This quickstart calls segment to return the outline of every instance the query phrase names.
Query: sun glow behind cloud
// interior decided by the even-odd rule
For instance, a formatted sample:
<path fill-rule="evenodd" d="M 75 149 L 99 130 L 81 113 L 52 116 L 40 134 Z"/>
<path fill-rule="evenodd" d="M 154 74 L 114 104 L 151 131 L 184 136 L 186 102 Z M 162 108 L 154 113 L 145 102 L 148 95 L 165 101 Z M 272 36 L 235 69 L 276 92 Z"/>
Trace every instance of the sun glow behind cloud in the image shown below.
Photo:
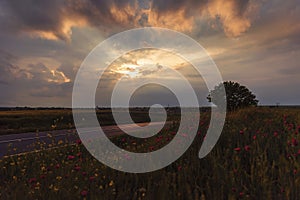
<path fill-rule="evenodd" d="M 185 60 L 178 56 L 173 53 L 158 49 L 141 49 L 134 51 L 130 52 L 122 56 L 111 64 L 109 68 L 109 74 L 116 77 L 123 78 L 137 79 L 142 78 L 140 79 L 149 78 L 157 78 L 174 79 L 179 78 L 178 75 L 174 75 L 171 71 L 178 70 L 177 66 L 181 65 L 188 66 L 189 64 Z"/>
<path fill-rule="evenodd" d="M 121 74 L 131 78 L 137 77 L 139 74 L 139 69 L 138 69 L 140 66 L 132 64 L 125 63 L 123 64 L 115 70 L 112 69 L 112 72 Z"/>
<path fill-rule="evenodd" d="M 191 87 L 196 88 L 195 94 L 199 95 L 199 101 L 206 103 L 205 95 L 208 93 L 205 82 L 194 67 L 182 57 L 170 51 L 152 48 L 148 48 L 144 49 L 140 49 L 131 51 L 121 56 L 112 63 L 103 71 L 97 88 L 96 99 L 97 105 L 110 105 L 111 92 L 118 88 L 122 94 L 130 94 L 133 88 L 139 89 L 138 88 L 146 83 L 162 83 L 161 86 L 173 85 L 172 87 L 177 88 L 183 96 L 187 94 L 185 88 L 187 82 Z M 144 95 L 148 92 L 160 95 L 156 98 L 162 100 L 165 102 L 169 102 L 173 105 L 176 99 L 167 99 L 171 96 L 166 95 L 165 91 L 161 91 L 161 88 L 155 87 L 143 87 L 134 101 L 140 105 L 147 105 L 147 99 L 142 98 L 138 95 Z M 203 58 L 199 59 L 197 60 L 203 62 Z"/>

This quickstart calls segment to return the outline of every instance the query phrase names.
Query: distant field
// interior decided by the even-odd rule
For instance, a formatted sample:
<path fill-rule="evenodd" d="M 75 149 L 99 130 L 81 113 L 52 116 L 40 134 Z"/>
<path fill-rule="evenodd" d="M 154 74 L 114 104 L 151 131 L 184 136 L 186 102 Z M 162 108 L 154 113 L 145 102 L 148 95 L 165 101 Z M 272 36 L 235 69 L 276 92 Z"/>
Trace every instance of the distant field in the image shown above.
<path fill-rule="evenodd" d="M 31 132 L 42 131 L 56 130 L 63 129 L 70 129 L 74 128 L 73 118 L 71 109 L 56 109 L 51 110 L 18 110 L 4 111 L 0 111 L 0 135 L 6 134 Z M 98 110 L 97 112 L 98 120 L 101 125 L 111 125 L 115 124 L 110 109 L 103 110 Z M 133 119 L 136 123 L 141 122 L 149 122 L 148 110 L 139 110 L 131 109 L 131 115 Z"/>
<path fill-rule="evenodd" d="M 209 113 L 204 113 L 201 117 L 201 121 L 193 123 L 200 126 L 196 139 L 186 153 L 178 160 L 166 168 L 154 172 L 143 174 L 132 174 L 116 171 L 100 163 L 91 156 L 79 141 L 77 145 L 65 146 L 60 148 L 11 157 L 7 157 L 0 161 L 0 199 L 85 199 L 179 199 L 197 200 L 208 199 L 300 199 L 300 109 L 272 108 L 251 108 L 228 114 L 222 135 L 212 152 L 205 158 L 200 160 L 197 156 L 209 123 Z M 174 132 L 174 127 L 146 140 L 139 140 L 125 135 L 114 138 L 113 142 L 123 148 L 135 152 L 153 151 L 162 147 L 172 139 Z"/>
<path fill-rule="evenodd" d="M 72 114 L 71 110 L 23 110 L 19 111 L 0 111 L 0 134 L 18 133 L 29 132 L 41 131 L 57 129 L 68 129 L 74 127 L 73 122 Z"/>

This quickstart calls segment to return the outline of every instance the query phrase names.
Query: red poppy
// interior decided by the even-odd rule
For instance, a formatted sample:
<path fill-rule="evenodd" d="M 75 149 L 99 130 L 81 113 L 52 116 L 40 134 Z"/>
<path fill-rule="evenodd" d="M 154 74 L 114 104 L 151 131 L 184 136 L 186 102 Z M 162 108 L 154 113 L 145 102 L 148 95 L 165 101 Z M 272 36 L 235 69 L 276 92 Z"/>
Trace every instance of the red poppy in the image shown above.
<path fill-rule="evenodd" d="M 178 166 L 178 171 L 181 171 L 182 167 L 183 166 Z"/>
<path fill-rule="evenodd" d="M 238 148 L 234 148 L 234 151 L 238 152 L 242 150 L 241 149 L 240 147 L 236 147 Z"/>
<path fill-rule="evenodd" d="M 274 133 L 274 137 L 277 137 L 278 136 L 278 132 L 275 131 Z"/>
<path fill-rule="evenodd" d="M 76 157 L 75 156 L 71 155 L 68 155 L 68 160 L 72 160 Z"/>
<path fill-rule="evenodd" d="M 38 180 L 35 178 L 30 178 L 29 181 L 29 183 L 34 183 Z"/>
<path fill-rule="evenodd" d="M 240 130 L 239 134 L 240 133 L 242 136 L 244 134 L 244 130 Z"/>
<path fill-rule="evenodd" d="M 253 137 L 253 140 L 256 140 L 257 136 L 255 134 Z"/>
<path fill-rule="evenodd" d="M 43 174 L 41 175 L 40 176 L 41 179 L 45 179 L 46 177 L 47 176 Z"/>
<path fill-rule="evenodd" d="M 297 146 L 298 145 L 298 141 L 294 138 L 292 138 L 292 144 L 293 146 Z"/>
<path fill-rule="evenodd" d="M 153 145 L 152 147 L 151 145 L 149 148 L 150 151 L 153 151 L 154 149 Z"/>
<path fill-rule="evenodd" d="M 247 145 L 244 147 L 245 151 L 249 151 L 250 150 L 250 146 L 248 145 Z"/>
<path fill-rule="evenodd" d="M 77 141 L 76 139 L 76 144 L 80 145 L 81 143 L 82 145 L 82 142 L 79 138 Z"/>
<path fill-rule="evenodd" d="M 80 171 L 81 167 L 80 166 L 76 166 L 73 168 L 77 171 Z"/>
<path fill-rule="evenodd" d="M 86 197 L 88 193 L 88 191 L 86 190 L 82 190 L 80 194 L 82 195 L 80 196 Z"/>

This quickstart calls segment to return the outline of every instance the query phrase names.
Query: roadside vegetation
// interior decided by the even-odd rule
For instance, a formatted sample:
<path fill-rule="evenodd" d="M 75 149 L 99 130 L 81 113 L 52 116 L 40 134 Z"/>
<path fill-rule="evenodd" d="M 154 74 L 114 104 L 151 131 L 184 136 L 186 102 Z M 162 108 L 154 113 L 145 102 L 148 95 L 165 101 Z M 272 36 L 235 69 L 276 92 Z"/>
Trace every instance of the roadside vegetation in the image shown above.
<path fill-rule="evenodd" d="M 71 109 L 55 109 L 35 110 L 29 109 L 31 110 L 18 110 L 0 111 L 0 135 L 20 133 L 33 132 L 46 131 L 66 129 L 71 129 L 75 128 Z M 148 113 L 149 108 L 132 108 L 130 111 L 133 121 L 137 123 L 144 122 L 149 122 L 150 120 Z M 99 121 L 101 125 L 114 125 L 115 123 L 110 109 L 100 109 L 96 112 Z M 174 117 L 174 113 L 170 118 Z M 122 112 L 121 108 L 119 112 Z M 126 123 L 126 121 L 123 122 Z"/>
<path fill-rule="evenodd" d="M 80 141 L 73 145 L 63 144 L 60 140 L 53 143 L 60 143 L 61 147 L 37 152 L 3 158 L 0 162 L 0 199 L 7 199 L 132 199 L 238 199 L 297 199 L 300 195 L 300 109 L 266 108 L 257 107 L 244 109 L 229 113 L 220 139 L 210 154 L 202 160 L 198 159 L 198 152 L 203 141 L 209 122 L 209 113 L 201 114 L 201 121 L 194 124 L 200 126 L 198 133 L 193 143 L 183 156 L 166 168 L 151 173 L 139 174 L 133 174 L 116 171 L 98 162 L 88 153 Z M 115 144 L 134 152 L 145 151 L 153 151 L 160 148 L 172 139 L 176 126 L 160 133 L 143 143 L 126 136 L 119 136 L 112 139 Z"/>

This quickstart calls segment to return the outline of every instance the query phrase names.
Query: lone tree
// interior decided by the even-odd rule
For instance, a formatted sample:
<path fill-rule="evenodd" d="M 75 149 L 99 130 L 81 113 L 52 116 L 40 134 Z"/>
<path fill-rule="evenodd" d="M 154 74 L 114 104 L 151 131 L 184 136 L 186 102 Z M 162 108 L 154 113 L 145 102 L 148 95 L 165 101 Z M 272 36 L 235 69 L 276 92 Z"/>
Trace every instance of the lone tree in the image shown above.
<path fill-rule="evenodd" d="M 227 110 L 229 111 L 233 111 L 242 108 L 250 106 L 257 106 L 258 102 L 258 100 L 256 100 L 256 96 L 246 87 L 241 85 L 238 83 L 230 81 L 227 81 L 223 83 L 226 92 Z M 217 85 L 219 86 L 215 86 L 214 90 L 210 91 L 210 93 L 207 98 L 209 102 L 210 102 L 216 105 L 216 106 L 221 105 L 221 102 L 224 101 L 225 96 L 224 96 L 222 84 Z"/>

